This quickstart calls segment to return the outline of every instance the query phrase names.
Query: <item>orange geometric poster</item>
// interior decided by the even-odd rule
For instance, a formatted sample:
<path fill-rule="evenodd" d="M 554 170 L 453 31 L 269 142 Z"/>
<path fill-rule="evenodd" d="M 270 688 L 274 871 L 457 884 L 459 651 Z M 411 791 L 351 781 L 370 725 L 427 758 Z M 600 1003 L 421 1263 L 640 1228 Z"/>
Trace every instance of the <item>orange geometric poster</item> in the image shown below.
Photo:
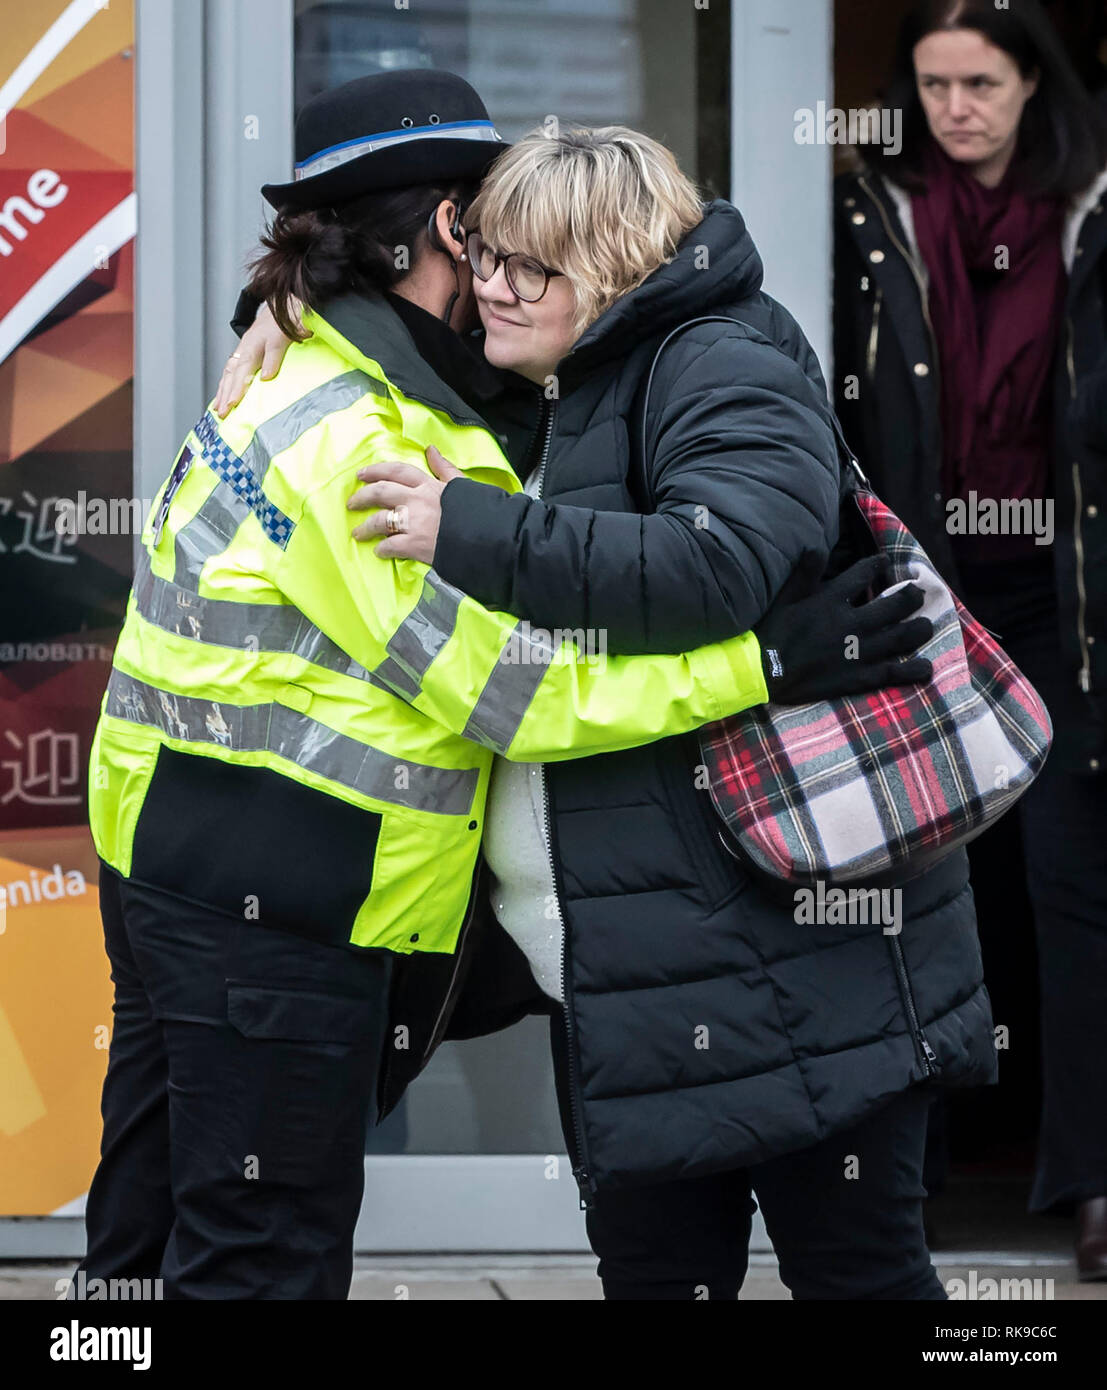
<path fill-rule="evenodd" d="M 134 0 L 36 0 L 7 7 L 0 33 L 0 1217 L 78 1210 L 97 1160 L 100 1096 L 111 1026 L 111 988 L 99 921 L 95 857 L 87 827 L 87 766 L 90 743 L 130 585 L 133 537 L 59 527 L 60 502 L 79 498 L 128 499 L 132 496 L 133 256 L 135 221 L 133 137 Z"/>

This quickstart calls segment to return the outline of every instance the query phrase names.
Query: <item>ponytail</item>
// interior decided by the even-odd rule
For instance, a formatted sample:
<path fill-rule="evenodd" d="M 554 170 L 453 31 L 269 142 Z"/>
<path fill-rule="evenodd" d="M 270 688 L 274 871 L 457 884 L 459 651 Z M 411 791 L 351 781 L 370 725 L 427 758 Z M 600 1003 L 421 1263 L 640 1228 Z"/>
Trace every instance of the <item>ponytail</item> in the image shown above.
<path fill-rule="evenodd" d="M 370 194 L 336 208 L 305 209 L 285 208 L 279 211 L 260 243 L 263 249 L 251 263 L 250 293 L 268 304 L 280 329 L 295 340 L 303 336 L 289 303 L 294 299 L 313 311 L 343 292 L 381 293 L 390 289 L 408 274 L 422 252 L 428 216 L 445 199 L 467 202 L 475 195 L 475 187 L 447 189 L 425 186 Z"/>

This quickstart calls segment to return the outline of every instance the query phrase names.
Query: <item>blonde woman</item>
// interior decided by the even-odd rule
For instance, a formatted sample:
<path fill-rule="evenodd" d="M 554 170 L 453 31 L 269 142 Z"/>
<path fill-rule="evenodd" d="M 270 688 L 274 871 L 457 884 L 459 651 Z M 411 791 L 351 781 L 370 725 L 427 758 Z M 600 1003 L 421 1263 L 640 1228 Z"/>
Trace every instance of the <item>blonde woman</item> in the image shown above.
<path fill-rule="evenodd" d="M 898 937 L 874 925 L 802 925 L 725 851 L 698 773 L 694 736 L 592 758 L 494 768 L 484 843 L 498 921 L 525 953 L 550 1007 L 555 1067 L 565 1133 L 608 1299 L 735 1298 L 744 1276 L 754 1191 L 795 1298 L 944 1299 L 923 1238 L 921 1168 L 930 1083 L 983 1084 L 996 1076 L 990 1019 L 963 854 L 904 887 Z M 498 160 L 469 213 L 467 244 L 488 362 L 508 373 L 502 390 L 482 402 L 482 415 L 503 434 L 526 490 L 513 495 L 466 479 L 437 458 L 430 473 L 392 460 L 371 465 L 353 505 L 378 509 L 358 530 L 385 556 L 422 560 L 463 591 L 540 626 L 604 631 L 611 651 L 660 654 L 743 630 L 762 618 L 809 551 L 826 558 L 836 541 L 840 482 L 824 385 L 814 354 L 790 314 L 761 291 L 761 262 L 737 209 L 719 200 L 705 207 L 669 152 L 648 137 L 619 127 L 529 136 Z M 799 658 L 828 670 L 842 663 L 813 621 Z M 657 362 L 644 429 L 641 418 L 646 377 L 671 330 L 703 316 L 723 316 L 680 333 Z M 252 368 L 276 338 L 262 326 L 244 351 Z M 846 1156 L 856 1155 L 864 1181 L 849 1182 Z"/>

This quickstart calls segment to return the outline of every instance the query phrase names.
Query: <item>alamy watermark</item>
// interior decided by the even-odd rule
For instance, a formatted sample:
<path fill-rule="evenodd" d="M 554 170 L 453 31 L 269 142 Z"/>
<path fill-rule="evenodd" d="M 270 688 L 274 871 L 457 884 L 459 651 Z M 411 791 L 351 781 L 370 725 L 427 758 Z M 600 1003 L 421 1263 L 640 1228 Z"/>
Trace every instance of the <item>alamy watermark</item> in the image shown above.
<path fill-rule="evenodd" d="M 949 535 L 973 535 L 1034 536 L 1036 546 L 1047 546 L 1053 543 L 1055 532 L 1053 499 L 1009 498 L 998 499 L 982 497 L 974 490 L 970 490 L 967 498 L 954 498 L 946 502 L 946 528 Z"/>
<path fill-rule="evenodd" d="M 1055 1282 L 1052 1278 L 980 1277 L 977 1270 L 969 1269 L 967 1279 L 957 1277 L 948 1279 L 944 1285 L 950 1301 L 964 1300 L 977 1301 L 1053 1300 L 1055 1296 Z M 942 1334 L 948 1336 L 964 1335 L 963 1329 L 950 1330 Z M 985 1328 L 980 1335 L 989 1335 Z"/>
<path fill-rule="evenodd" d="M 880 145 L 885 156 L 901 154 L 903 146 L 903 113 L 901 109 L 880 107 L 844 109 L 830 106 L 824 101 L 819 101 L 814 108 L 799 108 L 794 113 L 794 138 L 797 145 Z"/>
<path fill-rule="evenodd" d="M 500 653 L 499 662 L 505 665 L 549 665 L 560 647 L 575 646 L 577 663 L 586 663 L 593 668 L 605 666 L 607 654 L 607 629 L 561 628 L 550 630 L 534 627 L 526 620 L 522 620 L 512 632 Z"/>
<path fill-rule="evenodd" d="M 82 1326 L 77 1319 L 72 1319 L 68 1325 L 51 1329 L 49 1354 L 52 1361 L 130 1362 L 135 1371 L 149 1370 L 152 1359 L 152 1329 L 148 1327 L 134 1327 Z"/>
<path fill-rule="evenodd" d="M 164 1299 L 163 1281 L 160 1277 L 130 1278 L 116 1278 L 88 1277 L 84 1269 L 80 1267 L 74 1277 L 65 1277 L 55 1280 L 55 1290 L 58 1301 L 71 1300 L 83 1301 L 159 1301 Z"/>
<path fill-rule="evenodd" d="M 794 892 L 794 919 L 797 924 L 840 925 L 881 925 L 884 935 L 897 936 L 902 930 L 902 889 L 827 888 L 824 882 L 819 881 L 815 889 L 803 888 Z"/>
<path fill-rule="evenodd" d="M 53 499 L 56 511 L 55 530 L 59 536 L 96 535 L 142 535 L 145 519 L 151 511 L 152 500 L 136 497 L 90 498 L 84 489 L 78 491 L 76 499 L 61 498 Z"/>

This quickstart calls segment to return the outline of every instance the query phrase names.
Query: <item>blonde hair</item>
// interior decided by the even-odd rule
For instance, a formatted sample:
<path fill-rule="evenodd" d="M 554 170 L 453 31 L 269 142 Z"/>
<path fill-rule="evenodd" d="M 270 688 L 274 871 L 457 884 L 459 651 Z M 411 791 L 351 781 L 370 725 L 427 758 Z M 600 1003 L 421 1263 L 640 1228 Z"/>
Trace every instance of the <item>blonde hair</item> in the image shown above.
<path fill-rule="evenodd" d="M 542 128 L 530 133 L 497 160 L 465 218 L 499 252 L 521 252 L 568 276 L 576 297 L 578 335 L 613 303 L 674 257 L 679 241 L 703 219 L 704 207 L 695 185 L 682 173 L 672 152 L 650 137 L 622 126 L 570 128 L 551 135 Z"/>

